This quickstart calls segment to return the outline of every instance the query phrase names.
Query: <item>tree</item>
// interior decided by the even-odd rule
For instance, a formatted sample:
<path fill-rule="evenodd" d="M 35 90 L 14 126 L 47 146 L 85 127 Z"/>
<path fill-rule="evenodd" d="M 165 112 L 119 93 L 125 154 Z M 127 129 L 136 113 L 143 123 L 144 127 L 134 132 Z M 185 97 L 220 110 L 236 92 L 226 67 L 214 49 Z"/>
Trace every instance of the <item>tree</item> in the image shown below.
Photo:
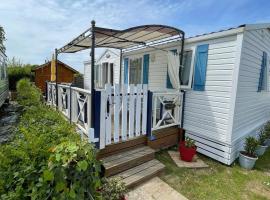
<path fill-rule="evenodd" d="M 6 48 L 5 50 L 4 41 L 6 40 L 5 36 L 5 32 L 3 27 L 1 25 L 0 27 L 0 50 L 4 52 L 5 52 Z"/>

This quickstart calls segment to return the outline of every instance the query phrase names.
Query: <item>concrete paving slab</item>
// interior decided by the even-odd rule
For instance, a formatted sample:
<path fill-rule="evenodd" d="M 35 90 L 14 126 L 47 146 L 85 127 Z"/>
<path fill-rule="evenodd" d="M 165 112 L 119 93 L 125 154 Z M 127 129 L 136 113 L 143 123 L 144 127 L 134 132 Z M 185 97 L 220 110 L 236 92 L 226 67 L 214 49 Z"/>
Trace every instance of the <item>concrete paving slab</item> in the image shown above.
<path fill-rule="evenodd" d="M 205 162 L 200 159 L 199 158 L 197 155 L 195 155 L 192 162 L 186 162 L 181 160 L 180 157 L 179 152 L 175 151 L 168 151 L 168 152 L 170 156 L 178 167 L 191 168 L 205 168 L 209 167 Z"/>
<path fill-rule="evenodd" d="M 188 200 L 188 199 L 179 193 L 159 178 L 155 177 L 153 178 L 130 191 L 126 196 L 126 200 Z"/>

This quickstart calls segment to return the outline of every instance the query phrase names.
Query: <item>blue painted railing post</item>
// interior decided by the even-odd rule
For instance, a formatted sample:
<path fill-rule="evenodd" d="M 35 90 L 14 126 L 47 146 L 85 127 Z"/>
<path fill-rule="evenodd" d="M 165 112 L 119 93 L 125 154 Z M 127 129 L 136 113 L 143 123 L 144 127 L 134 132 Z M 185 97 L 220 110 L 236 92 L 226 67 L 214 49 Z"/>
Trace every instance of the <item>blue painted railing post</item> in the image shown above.
<path fill-rule="evenodd" d="M 149 91 L 148 91 L 147 110 L 147 136 L 151 141 L 152 139 L 152 130 L 151 132 L 152 126 L 152 106 L 153 92 Z"/>
<path fill-rule="evenodd" d="M 94 108 L 94 111 L 90 111 L 93 112 L 94 112 L 94 119 L 95 117 L 94 124 L 94 138 L 98 138 L 99 139 L 98 142 L 95 143 L 97 149 L 99 149 L 100 145 L 100 119 L 101 97 L 101 91 L 98 91 L 94 90 L 94 106 L 95 104 Z"/>

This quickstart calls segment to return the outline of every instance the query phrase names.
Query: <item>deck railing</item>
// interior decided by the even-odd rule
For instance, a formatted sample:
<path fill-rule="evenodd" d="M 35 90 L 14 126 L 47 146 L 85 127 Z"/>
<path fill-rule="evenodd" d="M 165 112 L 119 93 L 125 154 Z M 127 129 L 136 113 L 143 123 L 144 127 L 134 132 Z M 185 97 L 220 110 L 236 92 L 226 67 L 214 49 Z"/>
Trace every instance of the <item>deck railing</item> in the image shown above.
<path fill-rule="evenodd" d="M 63 113 L 64 116 L 72 122 L 74 122 L 81 133 L 82 137 L 88 137 L 90 142 L 95 142 L 98 140 L 94 138 L 94 134 L 91 130 L 91 91 L 75 87 L 71 87 L 71 85 L 60 84 L 56 84 L 51 82 L 47 82 L 47 103 L 52 106 L 57 107 L 58 110 Z M 58 90 L 58 92 L 55 91 Z M 58 94 L 58 98 L 57 97 Z M 58 99 L 58 103 L 57 100 Z"/>
<path fill-rule="evenodd" d="M 171 92 L 153 92 L 152 107 L 152 131 L 177 125 L 181 125 L 182 113 L 183 93 L 182 93 L 178 91 L 175 91 Z"/>
<path fill-rule="evenodd" d="M 142 135 L 146 135 L 147 131 L 147 111 L 148 91 L 148 87 L 146 84 L 130 85 L 122 85 L 116 84 L 114 85 L 106 84 L 104 90 L 100 90 L 101 93 L 100 98 L 101 102 L 100 107 L 100 148 L 103 148 L 107 145 L 121 141 L 125 141 Z"/>
<path fill-rule="evenodd" d="M 144 135 L 151 135 L 152 131 L 182 124 L 181 122 L 183 94 L 179 91 L 163 92 L 150 92 L 147 85 L 140 84 L 136 85 L 122 85 L 116 84 L 114 85 L 106 84 L 105 89 L 95 90 L 94 97 L 94 124 L 91 125 L 91 94 L 90 90 L 86 90 L 69 85 L 63 84 L 56 84 L 51 82 L 47 82 L 47 103 L 52 106 L 57 108 L 70 122 L 74 122 L 80 131 L 83 137 L 88 137 L 89 141 L 96 143 L 98 148 L 102 149 L 111 144 L 116 143 Z"/>

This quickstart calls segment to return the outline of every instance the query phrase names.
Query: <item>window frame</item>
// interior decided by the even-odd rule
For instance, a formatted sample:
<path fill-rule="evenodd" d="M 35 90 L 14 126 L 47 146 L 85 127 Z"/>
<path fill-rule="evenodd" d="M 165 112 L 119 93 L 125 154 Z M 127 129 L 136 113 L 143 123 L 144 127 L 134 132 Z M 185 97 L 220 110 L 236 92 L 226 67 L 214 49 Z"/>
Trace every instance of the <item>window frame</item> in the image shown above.
<path fill-rule="evenodd" d="M 141 65 L 141 83 L 136 83 L 139 84 L 143 84 L 143 76 L 144 66 L 144 62 L 143 55 L 132 55 L 127 57 L 128 59 L 128 85 L 130 85 L 130 68 L 131 64 L 130 66 L 130 61 L 136 59 L 140 59 L 142 60 Z M 136 85 L 135 83 L 134 85 Z"/>
<path fill-rule="evenodd" d="M 263 90 L 262 88 L 260 92 L 269 92 L 269 77 L 270 73 L 269 72 L 270 68 L 269 67 L 270 63 L 270 59 L 267 58 L 269 57 L 268 54 L 267 52 L 266 62 L 265 71 L 266 69 L 265 73 L 266 72 L 265 76 L 266 78 L 266 86 Z"/>
<path fill-rule="evenodd" d="M 195 47 L 189 47 L 191 48 L 184 49 L 184 52 L 192 51 L 191 61 L 190 68 L 189 81 L 188 85 L 181 85 L 181 89 L 191 90 L 192 88 L 193 83 L 194 79 L 194 70 L 195 54 Z"/>

